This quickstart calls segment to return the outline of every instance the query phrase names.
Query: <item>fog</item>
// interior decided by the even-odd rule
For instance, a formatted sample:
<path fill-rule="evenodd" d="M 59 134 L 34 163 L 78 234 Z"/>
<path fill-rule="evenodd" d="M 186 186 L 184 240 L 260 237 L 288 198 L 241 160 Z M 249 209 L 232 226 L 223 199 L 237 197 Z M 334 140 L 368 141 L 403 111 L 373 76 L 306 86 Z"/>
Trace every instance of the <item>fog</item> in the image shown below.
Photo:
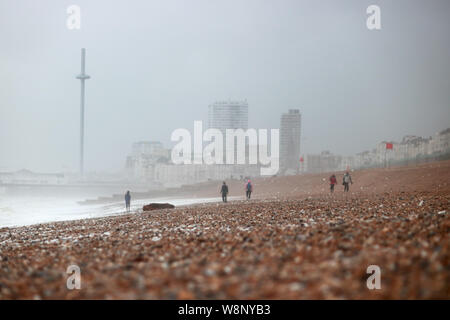
<path fill-rule="evenodd" d="M 92 78 L 86 82 L 86 116 L 85 167 L 87 171 L 115 171 L 123 169 L 133 141 L 158 140 L 170 147 L 170 133 L 177 128 L 192 128 L 194 120 L 206 120 L 208 105 L 217 100 L 247 99 L 249 106 L 249 126 L 256 128 L 278 128 L 281 114 L 291 108 L 299 108 L 302 114 L 302 155 L 327 150 L 346 156 L 371 148 L 384 139 L 399 140 L 405 134 L 428 136 L 450 126 L 450 37 L 449 0 L 431 1 L 409 0 L 401 1 L 353 0 L 340 1 L 208 0 L 170 1 L 0 0 L 0 171 L 27 169 L 45 172 L 74 171 L 78 170 L 79 144 L 79 81 L 74 78 L 80 71 L 80 48 L 85 47 L 87 51 L 86 71 Z M 382 30 L 369 31 L 366 26 L 366 8 L 372 4 L 380 5 Z M 66 27 L 67 7 L 73 3 L 81 7 L 81 30 L 70 30 Z"/>

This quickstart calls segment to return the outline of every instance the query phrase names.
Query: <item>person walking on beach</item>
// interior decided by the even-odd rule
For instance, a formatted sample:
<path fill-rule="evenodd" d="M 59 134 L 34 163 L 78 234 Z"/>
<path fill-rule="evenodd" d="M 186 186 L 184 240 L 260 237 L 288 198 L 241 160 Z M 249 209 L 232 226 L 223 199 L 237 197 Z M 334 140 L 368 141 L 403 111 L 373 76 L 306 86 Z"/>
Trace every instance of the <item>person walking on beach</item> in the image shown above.
<path fill-rule="evenodd" d="M 353 184 L 352 179 L 348 171 L 344 174 L 343 178 L 344 192 L 348 192 L 349 190 L 349 185 L 350 183 Z"/>
<path fill-rule="evenodd" d="M 224 180 L 222 187 L 221 186 L 221 190 L 222 198 L 223 202 L 227 202 L 228 187 L 225 182 Z"/>
<path fill-rule="evenodd" d="M 249 179 L 246 185 L 246 197 L 249 201 L 250 200 L 252 191 L 253 191 L 253 188 L 250 180 Z"/>
<path fill-rule="evenodd" d="M 127 191 L 125 195 L 126 211 L 129 212 L 130 212 L 130 206 L 131 198 L 130 191 Z"/>
<path fill-rule="evenodd" d="M 332 177 L 331 175 L 329 179 L 330 183 L 330 192 L 333 193 L 334 191 L 335 184 L 337 184 L 337 180 L 335 175 L 333 173 Z"/>

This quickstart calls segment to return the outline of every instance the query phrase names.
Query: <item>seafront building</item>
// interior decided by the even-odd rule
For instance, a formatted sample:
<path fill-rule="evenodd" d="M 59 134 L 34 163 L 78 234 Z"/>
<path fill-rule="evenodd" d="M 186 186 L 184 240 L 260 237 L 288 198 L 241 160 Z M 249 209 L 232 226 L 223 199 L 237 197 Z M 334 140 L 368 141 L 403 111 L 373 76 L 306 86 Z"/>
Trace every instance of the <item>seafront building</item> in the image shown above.
<path fill-rule="evenodd" d="M 301 126 L 301 115 L 299 109 L 291 109 L 286 113 L 282 113 L 280 121 L 280 139 L 279 143 L 280 161 L 280 170 L 282 174 L 298 174 L 300 166 L 300 148 Z"/>
<path fill-rule="evenodd" d="M 208 106 L 208 128 L 221 130 L 224 139 L 226 136 L 226 130 L 230 129 L 234 130 L 239 129 L 246 131 L 248 128 L 248 113 L 249 107 L 246 100 L 236 101 L 229 100 L 227 101 L 216 101 Z M 226 164 L 226 154 L 234 153 L 236 160 L 237 148 L 236 144 L 229 151 L 226 144 L 223 145 L 223 155 L 224 156 L 223 163 Z M 246 160 L 248 153 L 248 143 L 246 142 L 245 146 L 246 152 Z"/>
<path fill-rule="evenodd" d="M 319 154 L 308 154 L 305 160 L 307 168 L 307 173 L 317 173 L 337 171 L 341 170 L 342 162 L 342 156 L 332 154 L 330 151 L 324 151 Z"/>
<path fill-rule="evenodd" d="M 437 133 L 433 136 L 427 138 L 411 135 L 404 136 L 400 142 L 390 141 L 383 141 L 379 143 L 371 150 L 367 150 L 356 154 L 352 156 L 342 156 L 334 155 L 327 151 L 317 155 L 306 155 L 306 167 L 305 172 L 310 173 L 340 171 L 352 169 L 359 169 L 375 167 L 385 167 L 393 165 L 403 165 L 411 163 L 418 163 L 423 161 L 427 161 L 445 159 L 450 159 L 450 127 Z M 388 143 L 393 148 L 387 148 Z"/>
<path fill-rule="evenodd" d="M 225 158 L 227 152 L 233 152 L 236 156 L 237 148 L 236 143 L 233 149 L 227 150 L 224 143 L 224 159 L 223 164 L 214 164 L 210 165 L 204 164 L 173 164 L 171 160 L 171 150 L 164 148 L 160 142 L 154 141 L 144 141 L 133 144 L 131 153 L 127 158 L 127 162 L 126 166 L 129 179 L 141 182 L 168 187 L 174 187 L 186 184 L 191 184 L 210 180 L 243 179 L 249 177 L 260 176 L 259 165 L 239 164 L 226 164 Z M 226 129 L 243 129 L 244 131 L 248 129 L 248 104 L 246 100 L 240 101 L 217 101 L 208 106 L 208 128 L 213 128 L 218 129 L 222 132 L 224 139 L 226 136 Z M 247 140 L 245 144 L 246 150 L 246 163 L 248 163 L 248 153 L 249 145 Z"/>
<path fill-rule="evenodd" d="M 221 130 L 225 134 L 225 129 L 248 129 L 248 112 L 249 108 L 246 100 L 240 101 L 230 101 L 218 101 L 211 104 L 208 108 L 208 128 L 213 128 Z"/>
<path fill-rule="evenodd" d="M 18 171 L 12 172 L 0 172 L 0 185 L 12 185 L 35 186 L 39 185 L 56 186 L 65 185 L 68 183 L 67 176 L 62 173 L 37 173 L 29 170 L 23 169 Z"/>
<path fill-rule="evenodd" d="M 170 158 L 170 150 L 163 147 L 162 143 L 158 141 L 141 141 L 133 144 L 131 154 L 127 157 L 126 166 L 127 173 L 129 178 L 140 182 L 153 181 L 155 172 L 155 165 L 158 163 L 168 163 Z"/>
<path fill-rule="evenodd" d="M 402 165 L 431 160 L 450 159 L 450 128 L 443 130 L 428 138 L 410 135 L 405 136 L 400 142 L 390 141 L 383 141 L 377 144 L 373 149 L 360 152 L 354 155 L 345 156 L 333 154 L 329 151 L 324 151 L 319 154 L 308 154 L 302 157 L 300 152 L 301 124 L 301 112 L 297 109 L 291 109 L 286 113 L 282 114 L 280 120 L 280 134 L 279 149 L 280 169 L 277 175 L 288 175 L 306 173 L 321 173 L 377 167 L 385 167 L 393 165 Z M 248 164 L 247 152 L 250 146 L 246 141 L 246 164 L 227 164 L 224 158 L 224 164 L 200 164 L 176 165 L 171 162 L 171 150 L 164 147 L 162 143 L 157 141 L 142 141 L 133 143 L 131 153 L 127 158 L 126 167 L 129 179 L 138 182 L 156 186 L 173 187 L 212 180 L 243 179 L 260 176 L 260 166 Z M 208 109 L 208 128 L 215 128 L 221 130 L 225 136 L 226 129 L 248 129 L 248 103 L 244 101 L 225 101 L 212 103 Z M 233 150 L 224 150 L 236 153 L 236 144 Z"/>
<path fill-rule="evenodd" d="M 175 187 L 213 180 L 243 179 L 247 177 L 254 177 L 259 175 L 259 167 L 255 165 L 228 165 L 224 164 L 220 165 L 194 164 L 173 164 L 170 158 L 171 149 L 165 149 L 161 142 L 151 141 L 146 142 L 138 142 L 133 144 L 131 154 L 127 157 L 126 170 L 128 179 L 135 182 L 147 184 L 150 186 Z"/>

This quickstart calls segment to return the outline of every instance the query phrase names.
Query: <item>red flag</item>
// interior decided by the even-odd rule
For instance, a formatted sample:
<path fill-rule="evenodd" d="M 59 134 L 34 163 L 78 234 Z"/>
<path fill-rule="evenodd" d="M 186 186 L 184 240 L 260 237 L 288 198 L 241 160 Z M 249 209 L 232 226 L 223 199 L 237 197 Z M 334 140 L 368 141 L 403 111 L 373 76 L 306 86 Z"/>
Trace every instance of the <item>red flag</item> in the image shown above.
<path fill-rule="evenodd" d="M 392 151 L 393 147 L 393 143 L 386 143 L 386 149 L 391 149 Z"/>
<path fill-rule="evenodd" d="M 304 161 L 303 157 L 300 157 L 300 162 L 303 162 Z"/>

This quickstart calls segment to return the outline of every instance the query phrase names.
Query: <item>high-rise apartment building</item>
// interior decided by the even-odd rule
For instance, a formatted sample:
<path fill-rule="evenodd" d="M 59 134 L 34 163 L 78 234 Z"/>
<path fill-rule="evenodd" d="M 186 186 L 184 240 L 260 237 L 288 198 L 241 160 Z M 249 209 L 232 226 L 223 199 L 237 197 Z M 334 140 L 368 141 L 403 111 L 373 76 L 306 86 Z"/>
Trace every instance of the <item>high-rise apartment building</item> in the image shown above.
<path fill-rule="evenodd" d="M 243 101 L 219 101 L 209 105 L 208 116 L 208 127 L 217 129 L 221 130 L 225 133 L 225 129 L 248 129 L 248 104 L 245 100 Z"/>
<path fill-rule="evenodd" d="M 222 133 L 225 140 L 226 135 L 226 129 L 239 129 L 248 130 L 248 104 L 246 100 L 243 101 L 219 101 L 209 105 L 208 116 L 208 128 L 219 129 Z M 226 144 L 224 142 L 224 164 L 226 161 L 226 154 L 233 153 L 236 160 L 237 158 L 237 144 L 234 145 L 234 148 L 228 149 Z M 248 154 L 248 144 L 246 141 L 245 150 L 246 158 Z"/>
<path fill-rule="evenodd" d="M 282 173 L 294 172 L 297 173 L 299 168 L 300 162 L 300 145 L 301 123 L 301 115 L 298 109 L 291 109 L 286 113 L 282 114 L 280 121 L 280 168 Z"/>

